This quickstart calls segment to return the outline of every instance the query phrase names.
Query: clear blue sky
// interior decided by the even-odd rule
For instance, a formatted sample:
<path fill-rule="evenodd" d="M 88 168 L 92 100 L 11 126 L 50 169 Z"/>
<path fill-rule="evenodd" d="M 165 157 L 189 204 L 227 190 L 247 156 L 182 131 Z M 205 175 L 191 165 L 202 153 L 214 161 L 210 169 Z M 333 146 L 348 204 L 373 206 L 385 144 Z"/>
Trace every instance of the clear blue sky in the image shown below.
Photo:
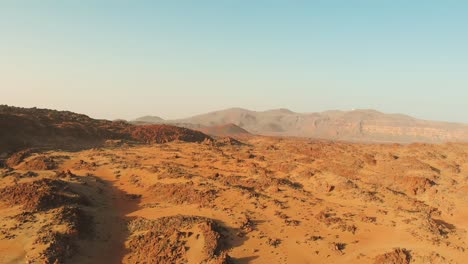
<path fill-rule="evenodd" d="M 250 0 L 240 1 L 175 1 L 32 1 L 1 1 L 0 9 L 0 103 L 21 106 L 34 106 L 75 111 L 99 118 L 133 118 L 148 114 L 171 118 L 181 117 L 231 107 L 241 107 L 257 110 L 288 108 L 299 113 L 336 109 L 371 108 L 386 112 L 403 113 L 426 119 L 468 122 L 468 1 L 399 0 L 337 1 L 259 1 Z"/>

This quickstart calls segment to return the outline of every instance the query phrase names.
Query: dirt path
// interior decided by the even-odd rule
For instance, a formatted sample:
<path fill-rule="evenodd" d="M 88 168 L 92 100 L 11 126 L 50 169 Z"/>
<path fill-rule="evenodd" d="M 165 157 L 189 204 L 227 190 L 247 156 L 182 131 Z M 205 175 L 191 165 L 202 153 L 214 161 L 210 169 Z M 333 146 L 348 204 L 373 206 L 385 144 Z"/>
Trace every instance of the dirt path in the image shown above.
<path fill-rule="evenodd" d="M 128 216 L 133 212 L 139 210 L 139 199 L 132 198 L 122 187 L 121 183 L 108 168 L 103 168 L 95 171 L 96 177 L 103 181 L 104 185 L 103 193 L 105 194 L 106 199 L 94 215 L 96 227 L 96 237 L 92 242 L 82 243 L 81 247 L 84 253 L 88 258 L 90 263 L 121 263 L 127 251 L 125 246 L 125 242 L 129 236 L 126 224 L 132 217 Z M 82 256 L 72 260 L 71 263 L 82 263 Z"/>

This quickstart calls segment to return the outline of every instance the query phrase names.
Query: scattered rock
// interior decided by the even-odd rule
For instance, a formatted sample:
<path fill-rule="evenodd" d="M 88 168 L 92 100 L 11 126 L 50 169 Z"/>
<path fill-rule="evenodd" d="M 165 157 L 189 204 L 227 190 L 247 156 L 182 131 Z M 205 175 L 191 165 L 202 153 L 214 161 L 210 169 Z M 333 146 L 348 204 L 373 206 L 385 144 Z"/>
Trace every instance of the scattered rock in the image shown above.
<path fill-rule="evenodd" d="M 6 165 L 10 167 L 14 167 L 18 165 L 25 159 L 30 156 L 32 152 L 30 149 L 26 149 L 15 153 L 8 158 L 5 163 Z"/>
<path fill-rule="evenodd" d="M 374 262 L 376 264 L 409 264 L 411 260 L 411 256 L 409 252 L 405 249 L 397 248 L 392 251 L 375 257 Z"/>
<path fill-rule="evenodd" d="M 83 197 L 72 191 L 66 182 L 59 180 L 42 179 L 31 182 L 23 183 L 11 186 L 8 186 L 0 190 L 0 197 L 1 201 L 11 206 L 22 205 L 24 210 L 33 211 L 40 211 L 49 209 L 68 204 L 89 204 L 89 202 Z"/>

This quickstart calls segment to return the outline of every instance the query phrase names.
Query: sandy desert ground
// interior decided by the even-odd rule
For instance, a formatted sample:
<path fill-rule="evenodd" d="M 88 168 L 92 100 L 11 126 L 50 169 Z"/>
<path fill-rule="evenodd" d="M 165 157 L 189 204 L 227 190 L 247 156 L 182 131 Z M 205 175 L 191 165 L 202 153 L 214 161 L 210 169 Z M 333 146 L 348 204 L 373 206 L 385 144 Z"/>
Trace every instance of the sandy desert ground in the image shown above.
<path fill-rule="evenodd" d="M 107 147 L 78 151 L 22 151 L 11 156 L 0 173 L 0 263 L 465 263 L 468 258 L 468 144 L 413 144 L 407 145 L 346 143 L 284 138 L 250 136 L 237 140 L 230 137 L 193 143 L 177 141 L 161 144 L 130 144 L 114 141 Z"/>

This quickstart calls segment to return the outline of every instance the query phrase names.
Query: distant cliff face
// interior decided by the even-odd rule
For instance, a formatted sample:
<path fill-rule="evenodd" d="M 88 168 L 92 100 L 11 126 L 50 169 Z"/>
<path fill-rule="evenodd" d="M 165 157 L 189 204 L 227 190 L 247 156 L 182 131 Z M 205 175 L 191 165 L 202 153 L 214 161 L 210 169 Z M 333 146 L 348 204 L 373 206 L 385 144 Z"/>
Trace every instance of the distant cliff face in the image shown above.
<path fill-rule="evenodd" d="M 468 142 L 468 125 L 463 124 L 440 122 L 422 120 L 399 114 L 386 114 L 373 110 L 335 111 L 331 111 L 316 113 L 296 113 L 282 109 L 259 112 L 236 108 L 209 113 L 184 119 L 169 121 L 173 122 L 191 124 L 201 126 L 218 126 L 232 123 L 253 134 L 268 135 L 310 137 L 337 140 L 343 140 L 369 142 L 391 142 L 400 143 L 423 142 L 432 142 L 461 141 Z"/>

